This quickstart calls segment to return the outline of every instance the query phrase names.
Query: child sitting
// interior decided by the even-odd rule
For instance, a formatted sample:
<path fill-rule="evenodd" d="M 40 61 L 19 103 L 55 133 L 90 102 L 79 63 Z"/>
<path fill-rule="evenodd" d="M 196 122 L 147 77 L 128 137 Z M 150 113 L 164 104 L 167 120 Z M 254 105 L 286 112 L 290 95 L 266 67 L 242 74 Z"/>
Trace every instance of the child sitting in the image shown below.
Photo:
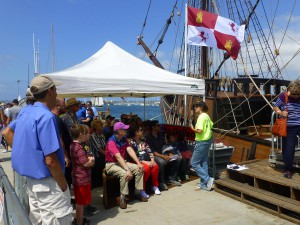
<path fill-rule="evenodd" d="M 94 165 L 94 157 L 88 155 L 88 154 L 82 146 L 81 143 L 87 140 L 87 134 L 85 134 L 85 130 L 83 125 L 76 124 L 71 127 L 70 132 L 73 139 L 73 142 L 70 147 L 70 153 L 72 164 L 72 180 L 73 188 L 76 204 L 76 217 L 72 224 L 81 225 L 88 225 L 88 220 L 83 218 L 83 212 L 84 206 L 89 204 L 91 201 L 91 169 L 90 167 Z"/>
<path fill-rule="evenodd" d="M 191 166 L 190 165 L 192 154 L 191 150 L 189 150 L 187 140 L 186 142 L 184 134 L 179 134 L 177 138 L 177 147 L 180 153 L 181 153 L 182 159 L 180 169 L 181 175 L 180 173 L 181 178 L 187 180 L 187 181 L 190 179 L 188 173 Z"/>
<path fill-rule="evenodd" d="M 166 139 L 167 137 L 167 145 L 163 147 L 163 154 L 170 156 L 171 156 L 170 161 L 176 160 L 179 162 L 179 166 L 177 170 L 176 182 L 177 181 L 181 183 L 180 173 L 180 168 L 182 156 L 177 147 L 177 143 L 176 138 L 174 134 L 167 134 Z"/>

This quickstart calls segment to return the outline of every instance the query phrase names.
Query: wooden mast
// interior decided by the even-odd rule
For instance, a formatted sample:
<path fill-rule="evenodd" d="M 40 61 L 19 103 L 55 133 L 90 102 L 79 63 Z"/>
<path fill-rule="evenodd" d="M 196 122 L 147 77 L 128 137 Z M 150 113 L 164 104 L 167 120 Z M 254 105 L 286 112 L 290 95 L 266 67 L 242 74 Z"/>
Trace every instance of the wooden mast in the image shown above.
<path fill-rule="evenodd" d="M 204 79 L 208 79 L 210 78 L 209 74 L 208 63 L 208 47 L 201 47 L 201 68 L 200 72 Z M 202 0 L 201 3 L 201 9 L 205 11 L 210 11 L 210 6 L 209 8 L 210 2 L 210 0 Z"/>

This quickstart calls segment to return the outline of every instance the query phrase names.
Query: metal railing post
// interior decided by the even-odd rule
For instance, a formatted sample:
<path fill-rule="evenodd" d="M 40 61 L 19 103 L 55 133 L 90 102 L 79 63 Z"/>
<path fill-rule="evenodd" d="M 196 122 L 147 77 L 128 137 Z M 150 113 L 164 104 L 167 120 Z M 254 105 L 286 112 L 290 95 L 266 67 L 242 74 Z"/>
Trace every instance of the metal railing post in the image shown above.
<path fill-rule="evenodd" d="M 2 167 L 0 165 L 0 173 L 1 181 L 0 185 L 3 191 L 4 195 L 4 211 L 3 211 L 5 214 L 3 218 L 4 218 L 4 225 L 13 225 L 17 224 L 28 225 L 32 225 L 32 224 L 27 213 L 24 209 L 14 189 L 8 179 Z"/>

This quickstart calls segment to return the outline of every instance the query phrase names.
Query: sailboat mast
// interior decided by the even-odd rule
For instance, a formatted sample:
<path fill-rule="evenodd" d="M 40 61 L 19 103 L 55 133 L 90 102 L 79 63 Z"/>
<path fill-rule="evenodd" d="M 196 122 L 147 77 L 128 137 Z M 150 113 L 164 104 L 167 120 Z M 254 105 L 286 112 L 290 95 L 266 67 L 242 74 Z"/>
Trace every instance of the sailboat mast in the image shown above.
<path fill-rule="evenodd" d="M 35 42 L 35 36 L 33 33 L 33 41 L 34 57 L 34 76 L 37 76 L 39 73 L 39 39 L 37 42 L 37 47 L 36 49 Z"/>

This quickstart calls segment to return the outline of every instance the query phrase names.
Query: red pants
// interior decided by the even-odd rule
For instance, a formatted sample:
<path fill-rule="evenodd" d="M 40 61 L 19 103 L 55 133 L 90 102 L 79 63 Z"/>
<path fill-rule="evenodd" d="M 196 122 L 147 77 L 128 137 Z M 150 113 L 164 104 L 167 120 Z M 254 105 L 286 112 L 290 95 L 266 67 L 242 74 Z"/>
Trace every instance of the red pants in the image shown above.
<path fill-rule="evenodd" d="M 145 163 L 142 162 L 142 163 L 144 167 L 144 176 L 143 180 L 144 190 L 146 187 L 146 183 L 150 176 L 151 175 L 152 182 L 152 186 L 158 186 L 158 180 L 159 168 L 157 164 L 153 167 L 151 167 Z"/>

